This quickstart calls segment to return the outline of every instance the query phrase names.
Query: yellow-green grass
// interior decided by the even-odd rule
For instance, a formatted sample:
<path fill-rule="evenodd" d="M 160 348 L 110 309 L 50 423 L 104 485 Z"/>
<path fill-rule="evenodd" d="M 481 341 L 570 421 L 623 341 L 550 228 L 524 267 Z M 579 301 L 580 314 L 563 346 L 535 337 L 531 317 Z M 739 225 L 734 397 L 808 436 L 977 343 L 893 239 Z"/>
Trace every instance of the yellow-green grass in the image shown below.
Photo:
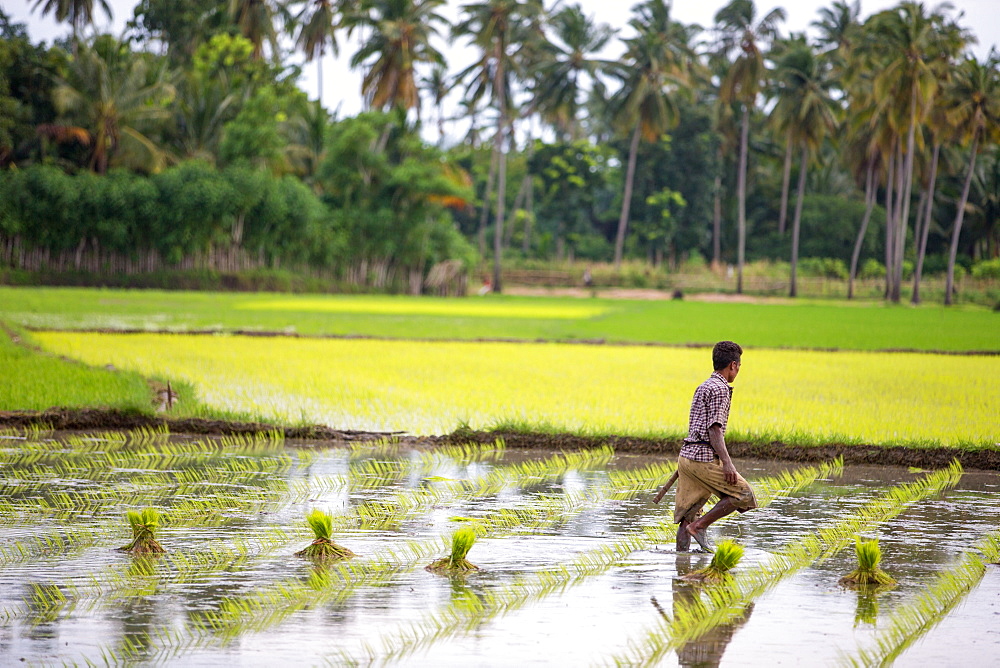
<path fill-rule="evenodd" d="M 463 317 L 573 320 L 592 318 L 603 314 L 610 309 L 605 303 L 599 305 L 577 300 L 558 303 L 523 300 L 512 301 L 484 300 L 445 300 L 368 297 L 336 298 L 322 297 L 283 296 L 242 302 L 233 307 L 238 311 L 263 311 L 410 316 L 440 316 Z"/>
<path fill-rule="evenodd" d="M 96 365 L 111 364 L 143 374 L 179 379 L 193 384 L 202 403 L 223 411 L 248 412 L 281 422 L 309 420 L 340 428 L 406 431 L 419 434 L 446 433 L 463 424 L 482 429 L 506 422 L 578 433 L 676 437 L 685 433 L 692 390 L 711 373 L 710 351 L 701 349 L 534 344 L 304 339 L 262 339 L 254 337 L 44 332 L 35 336 L 48 350 Z M 993 447 L 1000 441 L 999 394 L 995 380 L 1000 374 L 1000 358 L 903 353 L 818 352 L 747 349 L 735 386 L 729 439 L 776 440 L 798 444 L 829 442 L 974 447 Z"/>

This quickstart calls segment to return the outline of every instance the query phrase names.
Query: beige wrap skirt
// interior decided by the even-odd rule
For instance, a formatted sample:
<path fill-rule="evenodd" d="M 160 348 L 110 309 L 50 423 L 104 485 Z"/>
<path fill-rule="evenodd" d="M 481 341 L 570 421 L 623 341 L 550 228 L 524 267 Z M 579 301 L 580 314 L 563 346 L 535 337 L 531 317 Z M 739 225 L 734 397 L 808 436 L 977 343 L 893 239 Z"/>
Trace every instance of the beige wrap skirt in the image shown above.
<path fill-rule="evenodd" d="M 742 513 L 758 507 L 753 490 L 744 478 L 738 474 L 736 483 L 732 485 L 726 482 L 721 462 L 717 459 L 712 462 L 699 462 L 683 457 L 678 457 L 678 479 L 675 499 L 674 522 L 679 523 L 683 520 L 693 521 L 699 516 L 704 505 L 713 495 L 720 498 L 725 495 L 736 499 L 738 512 Z"/>

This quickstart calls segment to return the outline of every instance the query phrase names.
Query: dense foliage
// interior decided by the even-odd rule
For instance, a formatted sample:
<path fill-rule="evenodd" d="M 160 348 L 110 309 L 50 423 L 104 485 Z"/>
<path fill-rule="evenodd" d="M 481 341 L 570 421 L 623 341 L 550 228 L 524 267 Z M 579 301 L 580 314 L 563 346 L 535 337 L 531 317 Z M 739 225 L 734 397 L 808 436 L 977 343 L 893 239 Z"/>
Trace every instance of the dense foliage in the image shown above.
<path fill-rule="evenodd" d="M 23 27 L 0 15 L 0 264 L 22 268 L 111 267 L 140 271 L 127 258 L 156 257 L 147 264 L 217 268 L 300 267 L 372 287 L 417 289 L 434 265 L 452 258 L 469 269 L 481 258 L 503 259 L 621 261 L 623 256 L 676 267 L 692 256 L 736 266 L 742 290 L 744 261 L 789 260 L 793 296 L 801 258 L 827 258 L 833 276 L 862 277 L 879 261 L 889 298 L 899 300 L 902 280 L 914 280 L 913 299 L 918 302 L 921 275 L 948 272 L 947 300 L 957 268 L 1000 256 L 1000 75 L 996 53 L 977 61 L 967 51 L 975 36 L 949 8 L 906 2 L 863 19 L 858 5 L 836 0 L 816 17 L 816 39 L 782 34 L 783 9 L 758 16 L 753 0 L 733 0 L 719 11 L 711 31 L 672 20 L 666 0 L 642 0 L 623 30 L 594 22 L 576 4 L 545 6 L 542 0 L 493 0 L 461 6 L 454 26 L 440 14 L 441 0 L 361 2 L 141 0 L 123 38 L 89 34 L 94 2 L 58 19 L 72 23 L 71 39 L 52 46 L 32 43 Z M 334 54 L 365 74 L 360 92 L 369 110 L 352 119 L 334 116 L 300 89 L 296 50 L 321 67 L 324 54 Z M 469 44 L 472 63 L 447 63 L 447 29 L 455 40 Z M 342 39 L 356 30 L 364 35 L 357 53 L 341 53 Z M 433 102 L 436 132 L 423 124 L 422 103 Z M 459 95 L 459 114 L 446 108 Z M 621 57 L 604 58 L 617 44 Z"/>

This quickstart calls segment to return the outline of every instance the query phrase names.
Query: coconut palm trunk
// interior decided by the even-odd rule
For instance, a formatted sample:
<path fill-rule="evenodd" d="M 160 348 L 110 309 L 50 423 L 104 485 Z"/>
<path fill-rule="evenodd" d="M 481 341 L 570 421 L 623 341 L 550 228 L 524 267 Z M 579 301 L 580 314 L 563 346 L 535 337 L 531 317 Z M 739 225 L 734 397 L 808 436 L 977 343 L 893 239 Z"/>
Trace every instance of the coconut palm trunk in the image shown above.
<path fill-rule="evenodd" d="M 786 134 L 786 151 L 783 168 L 783 173 L 781 203 L 778 229 L 779 235 L 784 236 L 787 219 L 787 211 L 793 150 L 792 132 L 790 128 Z"/>
<path fill-rule="evenodd" d="M 486 251 L 486 228 L 488 223 L 491 206 L 491 198 L 496 177 L 497 159 L 497 154 L 493 150 L 490 157 L 490 163 L 478 228 L 477 233 L 477 241 L 480 255 L 485 257 Z"/>
<path fill-rule="evenodd" d="M 634 180 L 637 158 L 638 147 L 641 135 L 641 125 L 637 122 L 630 144 L 629 155 L 624 188 L 622 205 L 616 237 L 614 262 L 616 270 L 620 268 L 623 256 L 624 242 L 630 211 L 630 207 L 634 185 Z"/>
<path fill-rule="evenodd" d="M 738 206 L 738 227 L 737 294 L 743 294 L 743 271 L 745 260 L 746 232 L 746 187 L 749 135 L 749 105 L 744 102 L 742 116 L 741 133 L 737 188 Z"/>
<path fill-rule="evenodd" d="M 876 196 L 874 185 L 874 161 L 869 161 L 866 176 L 865 197 L 866 209 L 859 230 L 852 255 L 849 277 L 848 291 L 847 298 L 852 299 L 854 295 L 854 286 L 860 254 L 863 243 L 874 207 Z"/>
<path fill-rule="evenodd" d="M 717 267 L 721 266 L 721 197 L 721 175 L 716 173 L 713 186 L 713 256 L 712 263 L 713 267 Z"/>
<path fill-rule="evenodd" d="M 320 56 L 317 60 L 317 72 L 318 94 L 318 99 L 322 104 L 323 94 L 323 70 L 322 65 L 323 53 L 321 50 Z"/>
<path fill-rule="evenodd" d="M 960 235 L 972 180 L 974 175 L 979 143 L 979 133 L 976 132 L 972 143 L 969 167 L 963 187 L 962 194 L 958 204 L 949 253 L 945 291 L 944 304 L 949 305 L 953 304 L 954 272 Z"/>
<path fill-rule="evenodd" d="M 533 212 L 534 196 L 534 188 L 530 175 L 525 178 L 528 179 L 528 186 L 526 196 L 526 203 L 527 215 L 525 221 L 525 229 L 522 244 L 522 250 L 526 258 L 531 248 L 531 239 L 534 215 Z"/>
<path fill-rule="evenodd" d="M 800 236 L 801 218 L 806 180 L 808 157 L 808 145 L 803 141 L 801 145 L 801 157 L 800 172 L 798 181 L 796 206 L 793 221 L 789 297 L 797 297 L 797 268 Z"/>
<path fill-rule="evenodd" d="M 895 146 L 889 152 L 885 193 L 886 223 L 885 256 L 885 290 L 884 297 L 888 299 L 890 290 L 893 255 L 895 225 L 894 208 L 895 158 Z"/>
<path fill-rule="evenodd" d="M 503 66 L 505 54 L 498 43 L 497 63 L 494 83 L 499 113 L 499 125 L 494 146 L 498 164 L 497 185 L 497 198 L 495 222 L 494 247 L 494 260 L 492 290 L 497 293 L 502 292 L 502 280 L 501 275 L 502 257 L 503 226 L 505 213 L 506 185 L 506 154 L 504 145 L 506 138 L 508 120 L 506 110 L 506 92 L 504 88 L 504 77 Z"/>
<path fill-rule="evenodd" d="M 913 290 L 911 300 L 912 304 L 918 304 L 921 300 L 919 292 L 922 275 L 922 270 L 926 254 L 926 250 L 935 198 L 936 180 L 941 145 L 939 141 L 935 141 L 933 150 L 931 167 L 926 194 L 927 195 L 926 208 L 923 215 L 923 223 L 918 226 L 917 256 L 914 274 Z"/>
<path fill-rule="evenodd" d="M 897 304 L 901 298 L 902 269 L 909 219 L 910 199 L 911 201 L 914 166 L 917 97 L 917 91 L 912 91 L 911 96 L 910 126 L 908 132 L 902 184 L 903 188 L 897 221 L 894 254 L 894 270 L 890 300 Z"/>

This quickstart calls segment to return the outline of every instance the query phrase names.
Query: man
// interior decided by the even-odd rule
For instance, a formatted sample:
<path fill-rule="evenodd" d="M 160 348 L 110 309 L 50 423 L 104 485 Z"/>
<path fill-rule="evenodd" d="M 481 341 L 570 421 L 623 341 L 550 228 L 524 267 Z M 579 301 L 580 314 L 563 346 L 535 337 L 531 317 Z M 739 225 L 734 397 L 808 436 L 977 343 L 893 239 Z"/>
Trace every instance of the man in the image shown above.
<path fill-rule="evenodd" d="M 753 490 L 737 471 L 732 462 L 724 440 L 732 394 L 731 384 L 735 379 L 741 367 L 742 347 L 731 341 L 721 341 L 714 346 L 712 356 L 715 371 L 694 393 L 689 416 L 689 432 L 679 453 L 677 470 L 678 478 L 675 502 L 674 522 L 680 524 L 677 534 L 676 547 L 678 551 L 688 551 L 692 537 L 707 551 L 713 551 L 706 534 L 707 526 L 735 511 L 742 513 L 757 507 Z M 702 507 L 713 494 L 720 499 L 711 510 L 699 517 Z"/>

